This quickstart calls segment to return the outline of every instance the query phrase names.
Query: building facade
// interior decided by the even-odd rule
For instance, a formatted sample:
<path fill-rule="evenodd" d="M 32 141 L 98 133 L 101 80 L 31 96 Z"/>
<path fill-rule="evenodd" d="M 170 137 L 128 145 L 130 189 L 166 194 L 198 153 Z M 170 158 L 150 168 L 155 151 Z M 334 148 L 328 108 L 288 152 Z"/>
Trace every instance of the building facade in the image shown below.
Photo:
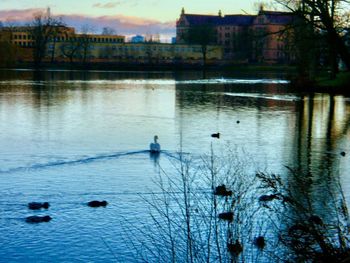
<path fill-rule="evenodd" d="M 293 14 L 286 12 L 266 11 L 261 8 L 257 15 L 225 15 L 224 17 L 220 11 L 217 15 L 208 15 L 186 14 L 183 8 L 176 25 L 177 43 L 187 43 L 192 29 L 205 25 L 212 27 L 215 35 L 216 43 L 224 48 L 224 60 L 235 62 L 245 62 L 252 61 L 266 63 L 289 63 L 293 61 L 293 55 L 288 45 L 289 44 L 287 31 L 291 30 L 291 26 L 295 18 Z"/>
<path fill-rule="evenodd" d="M 201 47 L 198 45 L 159 43 L 150 42 L 132 43 L 127 43 L 124 36 L 110 35 L 82 34 L 76 34 L 74 28 L 66 27 L 57 27 L 55 34 L 49 37 L 47 42 L 46 53 L 43 62 L 53 62 L 62 63 L 66 62 L 75 63 L 115 63 L 138 64 L 203 64 L 203 55 Z M 33 62 L 33 50 L 35 47 L 35 38 L 32 33 L 32 29 L 27 27 L 17 27 L 0 30 L 0 39 L 5 39 L 16 47 L 18 60 L 24 62 Z M 219 64 L 223 57 L 223 50 L 221 46 L 216 45 L 211 47 L 206 55 L 206 64 Z"/>

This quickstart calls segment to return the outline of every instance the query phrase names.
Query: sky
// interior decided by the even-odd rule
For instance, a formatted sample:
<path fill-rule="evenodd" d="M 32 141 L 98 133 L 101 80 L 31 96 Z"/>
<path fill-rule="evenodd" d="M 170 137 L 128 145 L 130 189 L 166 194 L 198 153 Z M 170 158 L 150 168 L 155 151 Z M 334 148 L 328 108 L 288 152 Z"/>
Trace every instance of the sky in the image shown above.
<path fill-rule="evenodd" d="M 30 0 L 0 0 L 0 21 L 6 24 L 6 21 L 18 21 L 18 23 L 28 23 L 32 18 L 33 14 L 41 10 L 45 10 L 50 6 L 51 13 L 55 16 L 60 16 L 67 25 L 75 27 L 78 31 L 84 26 L 88 26 L 92 32 L 98 33 L 105 26 L 112 27 L 117 33 L 125 35 L 145 34 L 152 35 L 157 34 L 167 36 L 175 35 L 175 22 L 179 17 L 183 6 L 185 9 L 186 13 L 211 14 L 217 14 L 220 9 L 223 14 L 241 14 L 245 12 L 254 14 L 257 10 L 256 5 L 257 0 L 219 0 L 213 1 L 199 0 L 115 0 Z"/>

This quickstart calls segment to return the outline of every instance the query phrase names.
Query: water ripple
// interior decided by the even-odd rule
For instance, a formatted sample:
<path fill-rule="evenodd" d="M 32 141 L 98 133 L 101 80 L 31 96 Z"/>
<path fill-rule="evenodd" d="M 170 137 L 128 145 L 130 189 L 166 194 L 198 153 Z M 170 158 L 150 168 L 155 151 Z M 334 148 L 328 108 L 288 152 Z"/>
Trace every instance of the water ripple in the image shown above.
<path fill-rule="evenodd" d="M 114 158 L 118 158 L 120 157 L 133 155 L 137 154 L 148 153 L 150 152 L 147 150 L 142 150 L 140 151 L 120 152 L 109 154 L 103 154 L 90 157 L 87 157 L 74 160 L 60 160 L 44 163 L 39 163 L 28 166 L 17 167 L 15 168 L 11 168 L 7 170 L 0 170 L 0 174 L 3 173 L 11 173 L 21 171 L 23 171 L 41 169 L 58 166 L 66 165 L 85 164 L 90 163 L 96 161 Z"/>
<path fill-rule="evenodd" d="M 206 85 L 229 84 L 246 84 L 250 85 L 255 84 L 287 84 L 291 83 L 287 80 L 279 79 L 246 79 L 224 78 L 214 78 L 210 79 L 183 80 L 165 79 L 130 79 L 108 80 L 80 80 L 46 81 L 34 81 L 22 80 L 0 81 L 0 85 L 14 85 L 18 86 L 23 85 L 33 85 L 60 84 L 82 84 L 105 85 L 176 85 L 199 85 L 206 84 Z"/>

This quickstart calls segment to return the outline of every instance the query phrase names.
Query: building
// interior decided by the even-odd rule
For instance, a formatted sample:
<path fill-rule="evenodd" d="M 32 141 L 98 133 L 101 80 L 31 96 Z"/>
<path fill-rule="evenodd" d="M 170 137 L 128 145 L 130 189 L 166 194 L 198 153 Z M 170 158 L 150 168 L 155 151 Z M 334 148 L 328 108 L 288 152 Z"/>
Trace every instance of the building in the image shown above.
<path fill-rule="evenodd" d="M 88 41 L 92 43 L 121 43 L 125 42 L 125 36 L 113 35 L 84 34 L 76 33 L 74 28 L 70 27 L 62 26 L 53 26 L 49 35 L 49 42 L 61 42 L 78 41 L 83 39 Z M 34 27 L 5 27 L 0 29 L 0 36 L 6 34 L 10 41 L 17 46 L 24 47 L 33 47 L 35 43 L 35 32 Z"/>
<path fill-rule="evenodd" d="M 176 24 L 177 43 L 188 43 L 188 36 L 193 29 L 203 26 L 211 26 L 215 35 L 216 43 L 224 48 L 224 59 L 228 61 L 237 62 L 245 62 L 252 61 L 268 63 L 288 63 L 293 60 L 293 56 L 288 49 L 288 41 L 286 41 L 286 30 L 293 22 L 295 17 L 292 13 L 284 12 L 266 11 L 261 8 L 257 15 L 222 15 L 221 11 L 216 15 L 209 15 L 187 14 L 183 8 L 181 14 Z"/>
<path fill-rule="evenodd" d="M 200 46 L 196 45 L 159 43 L 92 43 L 88 48 L 85 59 L 89 62 L 133 64 L 202 64 L 202 51 Z M 207 55 L 207 59 L 206 63 L 211 64 L 217 64 L 222 60 L 223 54 L 222 48 L 219 46 L 212 46 Z M 56 47 L 57 62 L 62 62 L 67 61 L 68 57 L 63 51 L 64 44 L 59 43 Z M 74 54 L 72 61 L 76 62 L 80 62 L 84 59 L 82 55 L 82 50 Z"/>
<path fill-rule="evenodd" d="M 140 43 L 145 42 L 145 38 L 144 37 L 140 35 L 135 35 L 137 36 L 133 36 L 131 39 L 131 42 L 134 43 Z"/>
<path fill-rule="evenodd" d="M 125 43 L 125 36 L 111 35 L 81 34 L 75 33 L 75 28 L 65 27 L 55 27 L 55 33 L 49 35 L 46 47 L 46 51 L 43 62 L 72 63 L 103 63 L 146 64 L 204 64 L 201 46 L 197 45 L 160 43 L 152 42 L 147 42 Z M 0 29 L 0 40 L 4 38 L 18 49 L 18 60 L 24 62 L 33 62 L 33 51 L 35 47 L 35 38 L 33 35 L 33 28 L 27 27 L 10 28 Z M 206 64 L 217 64 L 223 59 L 223 51 L 221 46 L 211 46 L 206 55 Z M 137 40 L 142 40 L 138 36 Z"/>

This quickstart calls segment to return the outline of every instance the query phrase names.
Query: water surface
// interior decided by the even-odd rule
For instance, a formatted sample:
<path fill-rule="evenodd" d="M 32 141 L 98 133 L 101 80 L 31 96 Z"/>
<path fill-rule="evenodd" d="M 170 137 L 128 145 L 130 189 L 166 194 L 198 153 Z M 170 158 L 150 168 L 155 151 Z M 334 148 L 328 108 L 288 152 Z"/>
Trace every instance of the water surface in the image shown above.
<path fill-rule="evenodd" d="M 123 237 L 125 232 L 123 222 L 136 225 L 149 211 L 137 194 L 146 195 L 155 190 L 154 181 L 159 171 L 159 165 L 163 170 L 173 172 L 178 151 L 182 151 L 196 158 L 210 152 L 211 144 L 218 154 L 234 148 L 253 160 L 254 166 L 247 168 L 247 173 L 260 169 L 282 174 L 286 173 L 285 166 L 301 168 L 320 184 L 328 184 L 339 174 L 346 196 L 349 201 L 350 180 L 347 174 L 350 164 L 348 155 L 341 157 L 340 152 L 349 152 L 350 99 L 343 96 L 332 96 L 327 94 L 295 93 L 288 88 L 288 82 L 283 74 L 219 72 L 158 72 L 48 71 L 37 73 L 27 70 L 4 71 L 0 72 L 0 231 L 1 241 L 0 262 L 48 262 L 52 261 L 69 262 L 125 262 L 136 261 L 131 248 Z M 147 151 L 155 133 L 159 136 L 163 152 L 158 159 L 153 158 Z M 24 223 L 25 216 L 48 214 L 54 219 L 49 223 L 35 225 Z M 52 205 L 48 211 L 33 212 L 27 209 L 26 204 L 32 201 L 48 201 Z M 92 209 L 86 206 L 87 201 L 94 200 L 106 200 L 110 203 L 106 208 Z M 327 197 L 315 191 L 313 195 L 327 203 Z M 220 131 L 221 137 L 218 141 L 209 135 Z"/>

